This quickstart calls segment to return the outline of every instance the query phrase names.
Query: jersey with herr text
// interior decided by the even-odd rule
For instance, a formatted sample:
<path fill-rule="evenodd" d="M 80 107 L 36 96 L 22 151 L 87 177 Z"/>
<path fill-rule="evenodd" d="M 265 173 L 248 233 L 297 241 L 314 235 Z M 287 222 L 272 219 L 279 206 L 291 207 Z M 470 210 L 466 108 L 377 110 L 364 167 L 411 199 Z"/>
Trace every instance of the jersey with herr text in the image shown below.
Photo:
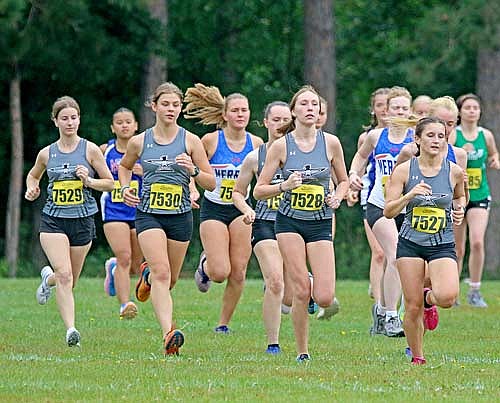
<path fill-rule="evenodd" d="M 212 191 L 205 190 L 204 197 L 213 202 L 219 204 L 229 205 L 233 204 L 232 197 L 232 193 L 241 168 L 242 163 L 246 155 L 253 150 L 251 135 L 246 131 L 246 140 L 244 148 L 238 152 L 232 151 L 227 144 L 223 130 L 219 128 L 218 133 L 218 142 L 215 152 L 209 161 L 215 176 L 216 182 L 216 188 Z M 249 196 L 249 190 L 248 188 L 246 200 Z"/>
<path fill-rule="evenodd" d="M 384 128 L 380 135 L 377 143 L 373 151 L 373 155 L 375 174 L 375 178 L 373 187 L 368 198 L 368 203 L 369 203 L 383 209 L 385 205 L 385 185 L 393 170 L 396 164 L 397 158 L 400 153 L 402 148 L 407 144 L 413 142 L 413 130 L 408 128 L 405 137 L 401 143 L 394 143 L 390 141 L 388 128 Z"/>

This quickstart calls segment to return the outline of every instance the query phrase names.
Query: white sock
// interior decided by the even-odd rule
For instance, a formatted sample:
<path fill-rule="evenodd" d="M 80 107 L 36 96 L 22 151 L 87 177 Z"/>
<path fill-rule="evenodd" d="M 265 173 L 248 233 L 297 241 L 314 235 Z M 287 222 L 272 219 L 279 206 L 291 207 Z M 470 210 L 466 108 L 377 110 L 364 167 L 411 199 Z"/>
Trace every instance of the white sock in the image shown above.
<path fill-rule="evenodd" d="M 475 290 L 479 290 L 481 285 L 481 282 L 470 282 L 469 284 L 470 288 Z"/>
<path fill-rule="evenodd" d="M 387 322 L 390 318 L 394 317 L 397 317 L 398 315 L 397 311 L 391 311 L 387 310 L 386 313 L 386 320 Z"/>
<path fill-rule="evenodd" d="M 76 331 L 76 328 L 75 327 L 71 327 L 67 329 L 67 335 L 68 335 L 74 331 Z"/>

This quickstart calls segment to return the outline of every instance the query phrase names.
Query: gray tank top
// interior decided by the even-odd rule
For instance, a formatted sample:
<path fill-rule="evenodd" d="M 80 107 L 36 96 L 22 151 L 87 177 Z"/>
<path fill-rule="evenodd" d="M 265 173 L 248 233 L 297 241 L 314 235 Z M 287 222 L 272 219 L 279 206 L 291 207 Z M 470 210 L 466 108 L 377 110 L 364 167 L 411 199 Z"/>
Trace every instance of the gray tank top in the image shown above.
<path fill-rule="evenodd" d="M 271 221 L 275 221 L 277 212 L 281 201 L 283 198 L 283 193 L 280 194 L 265 200 L 257 200 L 255 208 L 256 215 L 256 219 L 266 220 Z M 258 153 L 258 161 L 257 178 L 261 172 L 264 165 L 267 152 L 267 143 L 259 146 Z M 279 167 L 271 181 L 271 184 L 277 184 L 283 182 L 283 176 L 282 169 Z"/>
<path fill-rule="evenodd" d="M 144 137 L 143 150 L 140 157 L 143 168 L 143 179 L 141 200 L 137 210 L 148 213 L 161 214 L 180 214 L 191 210 L 189 186 L 190 178 L 188 171 L 175 163 L 175 159 L 178 155 L 186 152 L 186 147 L 185 143 L 186 133 L 184 128 L 180 127 L 173 141 L 169 144 L 163 145 L 159 144 L 155 141 L 152 128 L 146 129 Z"/>
<path fill-rule="evenodd" d="M 432 187 L 432 195 L 426 196 L 417 196 L 410 201 L 406 208 L 406 212 L 399 236 L 401 237 L 422 246 L 436 246 L 454 242 L 454 237 L 451 217 L 451 213 L 453 194 L 453 189 L 450 180 L 450 162 L 444 158 L 440 172 L 434 177 L 425 177 L 420 170 L 417 158 L 412 158 L 410 163 L 409 176 L 407 183 L 404 188 L 404 194 L 408 193 L 411 189 L 423 180 L 424 182 Z"/>
<path fill-rule="evenodd" d="M 299 172 L 302 177 L 302 185 L 295 189 L 286 191 L 279 207 L 279 212 L 289 217 L 304 220 L 317 220 L 330 219 L 332 216 L 332 209 L 327 206 L 325 202 L 325 198 L 329 191 L 329 183 L 331 175 L 331 165 L 326 152 L 325 134 L 319 129 L 316 135 L 316 143 L 313 149 L 308 152 L 301 151 L 297 145 L 291 133 L 287 133 L 285 137 L 287 158 L 282 169 L 284 181 L 294 172 Z"/>
<path fill-rule="evenodd" d="M 76 169 L 77 165 L 84 165 L 89 171 L 89 177 L 94 178 L 94 171 L 86 157 L 87 140 L 81 138 L 75 150 L 69 153 L 64 153 L 60 151 L 57 143 L 52 143 L 49 147 L 49 156 L 47 166 L 47 173 L 49 181 L 47 189 L 48 196 L 42 211 L 49 216 L 63 218 L 81 218 L 94 215 L 98 210 L 97 204 L 90 189 L 84 186 L 82 182 L 76 175 Z"/>

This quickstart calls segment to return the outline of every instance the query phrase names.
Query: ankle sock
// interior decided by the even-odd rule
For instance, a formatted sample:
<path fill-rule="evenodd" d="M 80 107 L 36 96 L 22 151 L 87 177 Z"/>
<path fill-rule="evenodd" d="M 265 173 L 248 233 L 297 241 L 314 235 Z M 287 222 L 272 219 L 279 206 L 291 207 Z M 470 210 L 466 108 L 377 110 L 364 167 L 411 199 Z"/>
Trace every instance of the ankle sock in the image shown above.
<path fill-rule="evenodd" d="M 427 309 L 432 307 L 432 305 L 428 303 L 426 298 L 428 293 L 429 292 L 432 290 L 427 289 L 425 290 L 424 291 L 424 308 L 428 308 Z"/>

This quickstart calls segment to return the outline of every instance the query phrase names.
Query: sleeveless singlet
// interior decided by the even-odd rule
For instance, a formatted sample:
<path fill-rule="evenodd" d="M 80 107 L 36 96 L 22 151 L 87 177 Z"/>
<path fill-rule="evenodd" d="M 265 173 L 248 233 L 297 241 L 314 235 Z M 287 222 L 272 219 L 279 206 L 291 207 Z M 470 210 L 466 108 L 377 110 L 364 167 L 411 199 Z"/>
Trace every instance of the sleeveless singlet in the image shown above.
<path fill-rule="evenodd" d="M 451 162 L 456 163 L 456 156 L 452 145 L 448 144 L 447 145 L 447 155 L 446 159 Z"/>
<path fill-rule="evenodd" d="M 368 198 L 368 203 L 372 204 L 382 209 L 385 207 L 385 185 L 393 170 L 396 164 L 397 158 L 403 146 L 413 141 L 413 129 L 408 129 L 404 140 L 400 143 L 392 143 L 389 139 L 389 132 L 388 128 L 384 128 L 381 133 L 376 146 L 373 151 L 373 155 L 375 168 L 375 178 L 373 187 Z"/>
<path fill-rule="evenodd" d="M 124 153 L 119 152 L 116 147 L 116 139 L 112 139 L 108 141 L 107 147 L 104 153 L 104 157 L 107 165 L 114 179 L 114 189 L 110 192 L 103 192 L 100 199 L 102 218 L 103 222 L 110 221 L 134 221 L 135 219 L 136 208 L 128 206 L 123 202 L 120 183 L 118 179 L 118 171 L 121 159 L 123 158 Z M 130 185 L 130 187 L 134 189 L 137 195 L 141 195 L 142 177 L 134 174 L 132 174 Z"/>
<path fill-rule="evenodd" d="M 244 148 L 239 152 L 232 151 L 227 144 L 223 130 L 218 129 L 218 141 L 216 151 L 209 161 L 215 176 L 216 182 L 216 188 L 212 191 L 205 190 L 204 197 L 217 204 L 232 205 L 232 194 L 237 177 L 238 178 L 241 166 L 245 156 L 253 150 L 253 146 L 250 133 L 246 132 L 246 142 Z M 250 196 L 248 190 L 246 200 Z"/>
<path fill-rule="evenodd" d="M 490 198 L 491 196 L 486 174 L 487 168 L 488 150 L 483 130 L 480 126 L 478 129 L 478 135 L 475 140 L 471 141 L 465 139 L 461 128 L 459 125 L 456 129 L 456 139 L 455 146 L 463 148 L 467 153 L 467 171 L 469 186 L 470 201 L 474 202 Z"/>
<path fill-rule="evenodd" d="M 81 138 L 78 144 L 74 151 L 67 153 L 61 152 L 56 142 L 51 144 L 49 148 L 49 157 L 47 165 L 47 173 L 49 181 L 47 189 L 48 196 L 42 211 L 49 216 L 63 218 L 81 218 L 94 215 L 98 210 L 97 204 L 92 194 L 92 190 L 84 186 L 82 182 L 76 175 L 76 169 L 77 165 L 84 165 L 89 171 L 89 177 L 94 178 L 94 170 L 86 159 L 87 140 Z"/>
<path fill-rule="evenodd" d="M 410 241 L 422 246 L 436 246 L 454 242 L 454 237 L 451 213 L 453 193 L 453 189 L 450 180 L 450 162 L 444 159 L 439 173 L 433 177 L 427 177 L 423 175 L 419 168 L 418 159 L 414 157 L 410 163 L 409 176 L 403 192 L 405 194 L 422 181 L 432 187 L 432 195 L 426 196 L 417 196 L 412 199 L 406 207 L 406 212 L 399 236 Z"/>
<path fill-rule="evenodd" d="M 265 200 L 257 200 L 255 208 L 256 215 L 256 219 L 275 221 L 277 212 L 279 208 L 280 203 L 283 198 L 283 193 L 280 194 Z M 259 146 L 258 153 L 258 161 L 257 178 L 261 172 L 264 165 L 267 152 L 267 143 Z M 269 184 L 277 184 L 283 182 L 283 171 L 279 167 Z"/>
<path fill-rule="evenodd" d="M 190 178 L 188 171 L 175 163 L 175 159 L 178 155 L 186 152 L 186 132 L 184 128 L 180 127 L 174 139 L 171 143 L 163 145 L 156 142 L 152 128 L 147 129 L 144 135 L 144 140 L 142 153 L 140 157 L 143 168 L 143 184 L 141 200 L 137 208 L 142 212 L 158 214 L 179 214 L 187 212 L 191 210 L 190 194 L 189 188 Z"/>
<path fill-rule="evenodd" d="M 326 205 L 325 198 L 329 191 L 329 186 L 331 175 L 331 164 L 327 157 L 326 148 L 326 141 L 324 133 L 318 129 L 316 136 L 316 143 L 313 149 L 308 152 L 301 151 L 296 143 L 292 133 L 287 133 L 285 137 L 287 158 L 282 169 L 284 180 L 287 180 L 290 175 L 295 172 L 299 172 L 302 177 L 302 185 L 295 189 L 286 191 L 279 207 L 279 212 L 286 216 L 302 220 L 320 220 L 332 218 L 332 209 Z"/>

